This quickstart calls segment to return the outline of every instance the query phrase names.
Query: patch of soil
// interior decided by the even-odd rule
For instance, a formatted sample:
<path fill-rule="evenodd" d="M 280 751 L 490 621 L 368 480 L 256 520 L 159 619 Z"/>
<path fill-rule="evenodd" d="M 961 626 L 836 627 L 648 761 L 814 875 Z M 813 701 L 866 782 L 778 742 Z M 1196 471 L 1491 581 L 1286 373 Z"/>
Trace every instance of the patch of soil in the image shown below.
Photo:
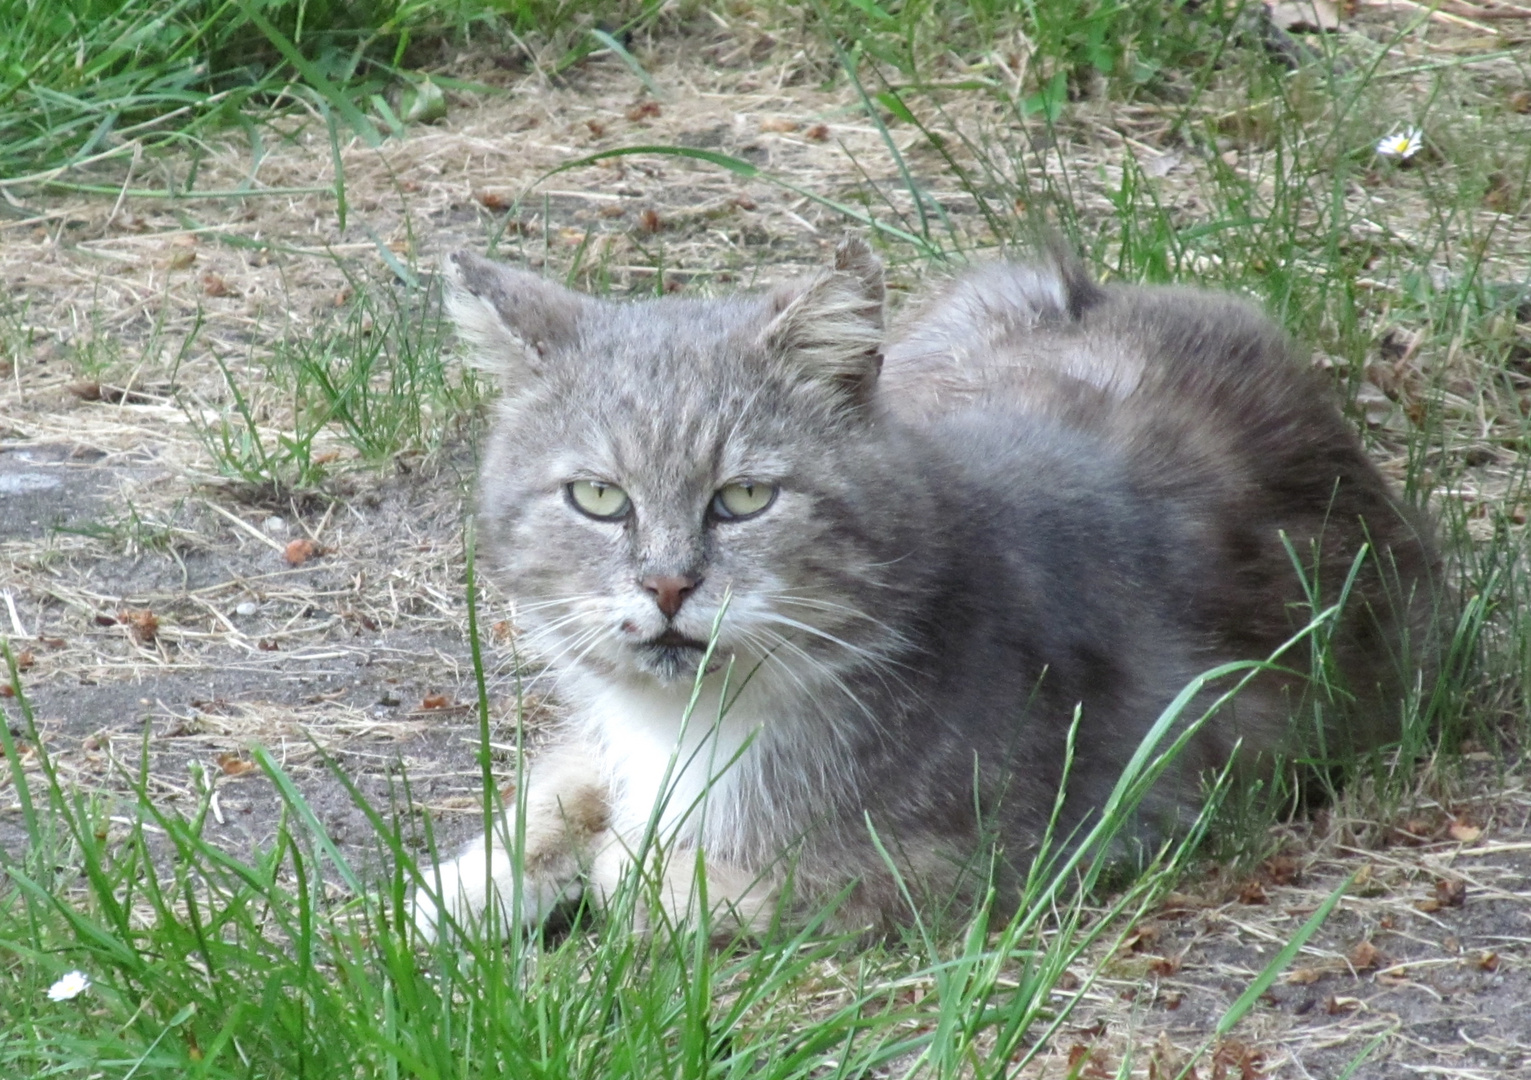
<path fill-rule="evenodd" d="M 435 256 L 460 245 L 499 253 L 619 293 L 763 284 L 822 263 L 844 229 L 842 216 L 796 191 L 678 158 L 620 157 L 549 172 L 602 149 L 663 143 L 725 151 L 825 197 L 918 221 L 880 130 L 800 52 L 764 40 L 704 42 L 686 56 L 645 58 L 666 99 L 654 104 L 615 58 L 587 63 L 558 85 L 466 60 L 456 74 L 502 87 L 496 96 L 454 96 L 448 120 L 372 147 L 343 146 L 350 227 L 339 231 L 329 186 L 334 168 L 328 132 L 295 118 L 252 168 L 248 149 L 233 141 L 200 161 L 198 183 L 208 188 L 268 187 L 285 192 L 169 206 L 159 201 L 21 192 L 32 218 L 0 224 L 9 371 L 0 386 L 0 628 L 26 663 L 20 676 L 45 748 L 68 781 L 125 813 L 143 783 L 157 805 L 189 813 L 214 785 L 219 799 L 208 833 L 241 853 L 269 840 L 282 808 L 272 784 L 246 765 L 257 742 L 282 763 L 348 859 L 375 866 L 371 829 L 332 770 L 338 766 L 380 807 L 398 797 L 401 775 L 448 845 L 479 827 L 481 788 L 461 527 L 474 467 L 467 443 L 392 472 L 360 468 L 331 434 L 315 445 L 343 456 L 330 482 L 305 499 L 259 498 L 223 480 L 190 421 L 201 403 L 228 405 L 225 368 L 244 385 L 268 437 L 283 431 L 285 400 L 268 362 L 278 344 L 312 339 L 352 310 L 354 282 L 391 290 L 396 263 L 427 279 Z M 1531 1006 L 1531 841 L 1524 786 L 1483 774 L 1467 800 L 1483 832 L 1471 841 L 1436 835 L 1414 846 L 1357 844 L 1338 826 L 1293 836 L 1299 876 L 1268 875 L 1254 890 L 1218 879 L 1193 884 L 1125 957 L 1094 956 L 1100 974 L 1040 1075 L 1064 1075 L 1074 1045 L 1117 1065 L 1126 1051 L 1164 1077 L 1343 877 L 1366 866 L 1373 884 L 1356 890 L 1219 1051 L 1223 1076 L 1334 1076 L 1376 1037 L 1382 1042 L 1354 1076 L 1531 1076 L 1526 1017 Z M 1108 220 L 1126 153 L 1142 152 L 1161 197 L 1196 222 L 1199 162 L 1157 110 L 1082 101 L 1063 124 L 1007 132 L 1045 150 L 1038 167 L 1071 161 L 1081 212 Z M 491 751 L 501 784 L 515 773 L 511 634 L 515 617 L 485 582 L 479 615 L 494 702 Z M 894 129 L 908 168 L 923 179 L 964 249 L 994 241 L 973 198 L 946 178 L 944 161 L 911 131 Z M 21 840 L 19 802 L 0 768 L 0 847 L 14 854 Z M 1476 231 L 1507 251 L 1528 235 L 1525 220 L 1498 219 Z M 1272 171 L 1251 143 L 1221 159 L 1257 178 Z M 1379 430 L 1384 469 L 1401 472 L 1404 444 Z M 979 127 L 1018 121 L 955 101 Z M 895 298 L 915 284 L 918 267 L 893 266 Z M 17 701 L 3 700 L 13 731 L 24 733 Z M 294 540 L 313 545 L 297 566 L 285 554 Z M 188 163 L 167 158 L 153 166 L 183 176 Z"/>

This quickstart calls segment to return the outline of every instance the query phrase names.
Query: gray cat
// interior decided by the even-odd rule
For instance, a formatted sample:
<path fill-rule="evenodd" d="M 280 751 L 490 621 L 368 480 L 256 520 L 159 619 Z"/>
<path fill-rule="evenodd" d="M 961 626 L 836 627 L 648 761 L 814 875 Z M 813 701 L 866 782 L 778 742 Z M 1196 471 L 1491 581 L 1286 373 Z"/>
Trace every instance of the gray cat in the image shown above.
<path fill-rule="evenodd" d="M 900 878 L 917 903 L 935 903 L 995 883 L 1002 906 L 1050 823 L 1060 836 L 1091 820 L 1159 713 L 1192 678 L 1225 661 L 1267 658 L 1325 606 L 1347 599 L 1330 636 L 1328 680 L 1315 691 L 1307 656 L 1294 649 L 1213 715 L 1141 807 L 1141 834 L 1150 840 L 1196 814 L 1206 773 L 1233 753 L 1251 776 L 1277 755 L 1368 749 L 1397 736 L 1403 698 L 1428 671 L 1441 572 L 1425 523 L 1393 494 L 1342 417 L 1331 389 L 1300 362 L 1285 335 L 1245 302 L 1193 290 L 1094 285 L 1067 254 L 981 267 L 947 286 L 884 342 L 882 267 L 861 240 L 839 249 L 835 267 L 757 295 L 602 302 L 463 252 L 447 260 L 448 303 L 462 336 L 504 388 L 482 471 L 479 522 L 498 582 L 513 596 L 526 648 L 568 712 L 558 738 L 533 760 L 504 828 L 464 849 L 416 899 L 416 926 L 431 937 L 445 914 L 472 923 L 494 903 L 500 926 L 538 922 L 562 899 L 609 896 L 637 851 L 651 850 L 659 904 L 679 918 L 698 897 L 749 928 L 772 916 L 788 891 L 801 911 L 844 893 L 833 920 L 844 927 L 884 927 L 909 918 Z M 1327 724 L 1294 724 L 1319 695 Z M 1195 717 L 1227 684 L 1207 689 L 1185 715 Z M 1066 743 L 1077 716 L 1073 764 L 1065 778 Z"/>

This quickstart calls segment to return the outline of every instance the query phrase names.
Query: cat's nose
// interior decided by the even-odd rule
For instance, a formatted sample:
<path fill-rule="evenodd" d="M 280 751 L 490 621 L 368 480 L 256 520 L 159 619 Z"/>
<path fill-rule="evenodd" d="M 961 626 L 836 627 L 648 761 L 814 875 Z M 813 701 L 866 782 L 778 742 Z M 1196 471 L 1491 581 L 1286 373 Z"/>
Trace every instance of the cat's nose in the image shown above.
<path fill-rule="evenodd" d="M 641 587 L 652 594 L 658 607 L 667 618 L 674 618 L 687 598 L 701 583 L 701 578 L 678 573 L 677 575 L 651 575 L 640 580 Z"/>

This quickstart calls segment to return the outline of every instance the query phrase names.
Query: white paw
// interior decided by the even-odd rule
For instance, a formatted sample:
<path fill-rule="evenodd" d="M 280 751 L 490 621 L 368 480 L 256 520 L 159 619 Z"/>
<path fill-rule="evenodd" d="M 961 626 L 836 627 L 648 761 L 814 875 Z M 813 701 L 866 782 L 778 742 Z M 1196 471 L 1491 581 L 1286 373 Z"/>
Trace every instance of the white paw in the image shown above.
<path fill-rule="evenodd" d="M 482 836 L 469 843 L 455 857 L 423 873 L 423 887 L 417 888 L 411 901 L 411 918 L 417 934 L 424 942 L 433 942 L 454 928 L 471 937 L 506 936 L 515 928 L 538 925 L 559 902 L 579 896 L 579 882 L 565 875 L 540 875 L 522 872 L 500 844 L 489 844 Z"/>

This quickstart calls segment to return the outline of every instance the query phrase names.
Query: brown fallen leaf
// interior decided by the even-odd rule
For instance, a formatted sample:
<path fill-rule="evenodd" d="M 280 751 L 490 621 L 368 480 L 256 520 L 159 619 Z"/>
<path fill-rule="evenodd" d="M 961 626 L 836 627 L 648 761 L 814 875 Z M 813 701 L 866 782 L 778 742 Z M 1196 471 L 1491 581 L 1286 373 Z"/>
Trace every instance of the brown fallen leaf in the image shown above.
<path fill-rule="evenodd" d="M 766 132 L 787 133 L 796 131 L 799 126 L 797 122 L 788 118 L 772 117 L 761 121 L 760 130 Z"/>
<path fill-rule="evenodd" d="M 201 278 L 204 294 L 213 297 L 223 297 L 238 295 L 236 290 L 233 290 L 222 276 L 214 272 L 205 272 Z"/>
<path fill-rule="evenodd" d="M 481 190 L 473 193 L 473 198 L 487 209 L 496 210 L 503 210 L 509 207 L 512 200 L 502 193 L 486 190 Z"/>
<path fill-rule="evenodd" d="M 1463 843 L 1471 843 L 1476 841 L 1481 837 L 1483 832 L 1482 828 L 1475 825 L 1465 818 L 1457 818 L 1447 828 L 1448 835 L 1453 839 Z"/>
<path fill-rule="evenodd" d="M 1323 972 L 1316 968 L 1308 967 L 1302 967 L 1291 970 L 1285 977 L 1285 982 L 1294 985 L 1310 985 L 1318 981 L 1323 976 Z"/>
<path fill-rule="evenodd" d="M 813 141 L 820 142 L 827 141 L 830 135 L 830 130 L 827 125 L 820 123 L 810 126 L 804 133 L 805 137 Z"/>
<path fill-rule="evenodd" d="M 434 710 L 447 708 L 451 706 L 452 700 L 450 696 L 445 694 L 432 694 L 426 696 L 422 701 L 421 710 Z"/>
<path fill-rule="evenodd" d="M 1268 903 L 1268 896 L 1259 881 L 1251 879 L 1240 887 L 1237 899 L 1239 903 L 1247 905 L 1262 905 Z"/>
<path fill-rule="evenodd" d="M 1297 858 L 1289 855 L 1278 855 L 1266 860 L 1262 867 L 1272 884 L 1279 886 L 1289 886 L 1296 883 L 1300 875 L 1300 864 Z"/>
<path fill-rule="evenodd" d="M 1491 972 L 1497 971 L 1500 961 L 1497 953 L 1490 950 L 1486 950 L 1481 952 L 1476 956 L 1474 961 L 1477 967 L 1484 971 Z"/>
<path fill-rule="evenodd" d="M 1467 887 L 1466 882 L 1461 880 L 1438 879 L 1434 886 L 1436 897 L 1442 907 L 1461 907 L 1465 902 Z"/>
<path fill-rule="evenodd" d="M 83 401 L 99 401 L 102 397 L 102 391 L 101 384 L 95 380 L 79 380 L 67 385 L 66 390 L 75 397 Z"/>
<path fill-rule="evenodd" d="M 215 760 L 224 774 L 230 776 L 238 776 L 253 772 L 257 767 L 254 762 L 236 753 L 230 752 L 224 752 L 216 755 Z"/>
<path fill-rule="evenodd" d="M 1220 1041 L 1213 1053 L 1212 1074 L 1214 1080 L 1236 1077 L 1240 1080 L 1256 1080 L 1263 1075 L 1265 1052 L 1254 1048 L 1239 1039 L 1228 1038 Z"/>
<path fill-rule="evenodd" d="M 18 669 L 24 671 L 29 669 L 35 665 L 36 659 L 35 654 L 29 650 L 25 650 L 15 655 L 15 664 Z"/>
<path fill-rule="evenodd" d="M 198 253 L 188 248 L 178 247 L 170 253 L 165 265 L 172 270 L 186 269 L 194 264 Z"/>
<path fill-rule="evenodd" d="M 313 540 L 306 538 L 300 538 L 290 541 L 286 546 L 284 552 L 284 558 L 290 565 L 299 566 L 311 559 L 325 554 L 324 548 Z"/>
<path fill-rule="evenodd" d="M 1358 971 L 1364 971 L 1377 967 L 1382 959 L 1382 953 L 1370 940 L 1363 940 L 1350 950 L 1348 958 L 1352 966 Z"/>
<path fill-rule="evenodd" d="M 662 111 L 660 105 L 656 102 L 650 100 L 638 103 L 626 110 L 626 118 L 630 121 L 637 121 L 660 116 Z"/>
<path fill-rule="evenodd" d="M 645 208 L 639 212 L 639 226 L 642 231 L 649 233 L 656 233 L 664 229 L 664 221 L 658 213 L 651 208 Z"/>
<path fill-rule="evenodd" d="M 12 685 L 8 683 L 4 683 L 0 685 L 0 697 L 11 698 L 15 698 L 15 691 Z"/>
<path fill-rule="evenodd" d="M 603 137 L 606 133 L 605 125 L 599 121 L 594 119 L 586 119 L 585 124 L 591 136 L 597 138 Z"/>
<path fill-rule="evenodd" d="M 1330 995 L 1325 1002 L 1325 1011 L 1331 1016 L 1354 1011 L 1360 1008 L 1362 1003 L 1358 998 L 1343 996 Z"/>
<path fill-rule="evenodd" d="M 117 621 L 127 626 L 132 637 L 141 644 L 147 644 L 153 641 L 157 635 L 159 627 L 159 619 L 152 611 L 145 609 L 138 610 L 122 609 L 117 612 Z"/>
<path fill-rule="evenodd" d="M 1182 964 L 1181 958 L 1175 957 L 1156 957 L 1152 958 L 1148 966 L 1149 973 L 1163 977 L 1172 977 L 1180 971 Z"/>

